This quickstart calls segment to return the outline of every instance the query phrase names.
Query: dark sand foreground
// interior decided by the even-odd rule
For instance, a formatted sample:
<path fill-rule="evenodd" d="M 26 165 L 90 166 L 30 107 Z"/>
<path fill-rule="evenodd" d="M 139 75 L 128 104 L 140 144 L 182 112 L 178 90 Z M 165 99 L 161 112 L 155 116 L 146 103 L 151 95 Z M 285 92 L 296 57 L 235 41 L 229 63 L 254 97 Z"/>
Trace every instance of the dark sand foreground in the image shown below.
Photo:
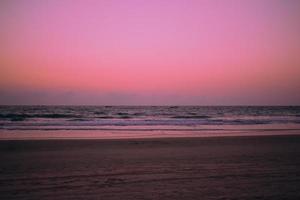
<path fill-rule="evenodd" d="M 0 141 L 0 199 L 114 199 L 118 200 L 127 199 L 264 199 L 300 199 L 300 136 L 254 136 L 250 137 L 234 137 L 151 139 L 105 140 L 38 140 L 16 141 Z"/>

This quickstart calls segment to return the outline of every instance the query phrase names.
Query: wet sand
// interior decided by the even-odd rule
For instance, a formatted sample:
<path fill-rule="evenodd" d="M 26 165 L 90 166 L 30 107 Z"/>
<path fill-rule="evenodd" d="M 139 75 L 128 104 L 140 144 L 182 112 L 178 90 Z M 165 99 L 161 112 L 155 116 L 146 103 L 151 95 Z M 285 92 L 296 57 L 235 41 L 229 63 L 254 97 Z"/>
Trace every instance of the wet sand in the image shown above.
<path fill-rule="evenodd" d="M 187 199 L 300 199 L 300 136 L 261 136 L 227 137 L 182 138 L 163 138 L 107 140 L 12 140 L 0 141 L 0 199 L 117 199 L 168 199 L 172 200 Z"/>

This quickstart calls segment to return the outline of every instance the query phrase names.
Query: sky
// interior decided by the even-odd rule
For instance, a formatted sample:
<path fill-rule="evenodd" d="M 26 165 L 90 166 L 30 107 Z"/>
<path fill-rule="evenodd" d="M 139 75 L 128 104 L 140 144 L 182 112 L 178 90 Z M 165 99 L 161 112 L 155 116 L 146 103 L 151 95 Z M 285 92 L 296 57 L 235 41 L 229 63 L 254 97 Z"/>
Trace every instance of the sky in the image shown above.
<path fill-rule="evenodd" d="M 0 104 L 35 105 L 47 104 L 54 105 L 300 105 L 300 1 L 294 0 L 138 0 L 0 0 Z"/>

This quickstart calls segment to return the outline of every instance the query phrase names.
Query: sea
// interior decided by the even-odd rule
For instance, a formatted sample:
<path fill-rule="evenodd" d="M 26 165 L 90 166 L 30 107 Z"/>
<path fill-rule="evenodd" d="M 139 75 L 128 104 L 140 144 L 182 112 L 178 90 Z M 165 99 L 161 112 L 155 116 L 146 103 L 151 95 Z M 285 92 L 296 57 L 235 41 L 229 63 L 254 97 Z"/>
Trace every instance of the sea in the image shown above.
<path fill-rule="evenodd" d="M 299 129 L 300 125 L 300 106 L 0 106 L 0 131 L 3 130 L 216 130 L 247 129 L 251 128 L 256 129 L 278 129 L 279 126 L 282 129 Z"/>

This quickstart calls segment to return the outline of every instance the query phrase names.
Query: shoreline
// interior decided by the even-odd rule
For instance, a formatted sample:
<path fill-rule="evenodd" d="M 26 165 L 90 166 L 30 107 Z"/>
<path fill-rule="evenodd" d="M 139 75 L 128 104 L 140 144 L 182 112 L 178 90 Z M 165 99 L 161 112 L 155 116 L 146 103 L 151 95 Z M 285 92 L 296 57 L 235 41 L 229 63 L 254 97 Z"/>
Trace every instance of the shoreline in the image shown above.
<path fill-rule="evenodd" d="M 268 129 L 263 129 L 259 130 L 221 130 L 216 131 L 212 130 L 208 131 L 207 130 L 199 131 L 195 130 L 191 131 L 178 130 L 174 131 L 170 131 L 142 130 L 131 131 L 126 130 L 118 131 L 113 130 L 91 131 L 73 130 L 61 131 L 27 131 L 29 130 L 15 131 L 11 130 L 7 131 L 0 131 L 0 141 L 15 140 L 115 140 L 138 139 L 152 139 L 175 138 L 195 138 L 236 137 L 244 137 L 267 136 L 300 136 L 300 130 L 296 129 L 276 129 L 272 130 Z"/>
<path fill-rule="evenodd" d="M 82 141 L 93 142 L 93 141 L 98 142 L 127 142 L 138 141 L 145 142 L 158 141 L 156 142 L 163 141 L 190 141 L 195 140 L 193 141 L 202 140 L 219 140 L 226 139 L 224 140 L 237 139 L 244 139 L 267 138 L 300 138 L 300 134 L 279 134 L 277 135 L 238 135 L 222 136 L 214 136 L 192 137 L 194 136 L 188 137 L 152 137 L 143 138 L 139 137 L 125 138 L 70 138 L 72 137 L 64 138 L 47 138 L 25 139 L 0 139 L 0 143 L 4 142 L 15 142 L 13 141 L 20 142 L 29 142 L 33 141 L 38 142 L 45 142 L 50 141 L 48 142 L 54 141 L 52 142 L 59 141 L 67 141 L 65 142 L 72 141 L 78 142 Z"/>

